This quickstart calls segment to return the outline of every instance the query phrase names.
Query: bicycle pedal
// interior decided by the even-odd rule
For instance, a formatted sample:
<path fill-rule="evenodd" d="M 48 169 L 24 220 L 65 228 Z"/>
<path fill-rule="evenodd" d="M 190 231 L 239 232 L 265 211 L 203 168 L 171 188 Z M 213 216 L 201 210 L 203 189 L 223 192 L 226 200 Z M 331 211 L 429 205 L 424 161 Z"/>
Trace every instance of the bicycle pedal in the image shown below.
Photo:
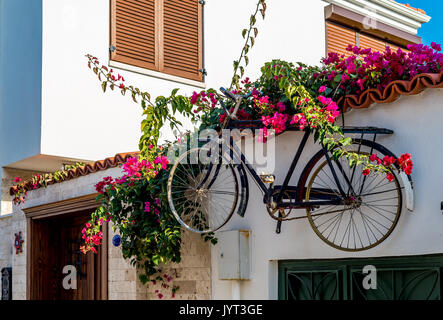
<path fill-rule="evenodd" d="M 273 184 L 275 180 L 275 176 L 272 174 L 263 173 L 259 175 L 261 176 L 260 177 L 263 183 L 269 184 Z"/>

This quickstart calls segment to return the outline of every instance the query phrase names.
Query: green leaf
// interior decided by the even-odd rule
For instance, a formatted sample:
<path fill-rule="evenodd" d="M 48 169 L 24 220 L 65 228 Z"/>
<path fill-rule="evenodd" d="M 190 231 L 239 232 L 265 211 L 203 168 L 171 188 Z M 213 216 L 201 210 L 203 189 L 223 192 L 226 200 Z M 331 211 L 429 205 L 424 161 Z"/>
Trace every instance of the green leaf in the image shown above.
<path fill-rule="evenodd" d="M 171 96 L 175 96 L 176 94 L 179 90 L 179 88 L 176 88 L 172 90 L 171 95 Z"/>
<path fill-rule="evenodd" d="M 103 81 L 102 84 L 102 88 L 103 92 L 106 92 L 107 85 L 107 81 Z"/>
<path fill-rule="evenodd" d="M 247 29 L 243 29 L 242 32 L 242 37 L 245 38 L 247 31 Z"/>

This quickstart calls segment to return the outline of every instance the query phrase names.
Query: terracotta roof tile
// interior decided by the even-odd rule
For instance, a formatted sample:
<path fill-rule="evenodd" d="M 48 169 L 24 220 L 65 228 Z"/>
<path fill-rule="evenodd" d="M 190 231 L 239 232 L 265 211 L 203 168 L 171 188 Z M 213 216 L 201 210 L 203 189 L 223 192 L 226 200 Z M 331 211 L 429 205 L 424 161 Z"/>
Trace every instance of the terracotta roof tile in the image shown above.
<path fill-rule="evenodd" d="M 137 156 L 140 152 L 131 152 L 129 153 L 120 153 L 112 157 L 90 163 L 80 167 L 68 171 L 68 175 L 64 181 L 70 180 L 82 176 L 116 167 L 122 164 L 132 157 Z M 41 187 L 41 185 L 34 189 L 30 181 L 26 181 L 25 184 L 26 190 L 29 191 L 37 189 Z M 19 189 L 16 186 L 10 187 L 10 195 L 15 195 Z M 53 180 L 48 182 L 48 185 L 54 184 L 59 182 Z"/>
<path fill-rule="evenodd" d="M 342 106 L 345 112 L 350 108 L 356 109 L 367 108 L 374 103 L 389 103 L 394 101 L 403 95 L 414 95 L 418 94 L 427 88 L 443 88 L 443 70 L 441 73 L 437 74 L 426 73 L 417 75 L 410 81 L 399 80 L 391 82 L 384 90 L 373 89 L 369 89 L 359 95 L 351 95 L 339 100 L 338 104 Z"/>
<path fill-rule="evenodd" d="M 405 6 L 415 11 L 419 12 L 423 14 L 427 14 L 426 13 L 424 10 L 417 8 L 415 8 L 411 6 L 407 3 L 407 4 L 400 3 L 400 4 Z"/>

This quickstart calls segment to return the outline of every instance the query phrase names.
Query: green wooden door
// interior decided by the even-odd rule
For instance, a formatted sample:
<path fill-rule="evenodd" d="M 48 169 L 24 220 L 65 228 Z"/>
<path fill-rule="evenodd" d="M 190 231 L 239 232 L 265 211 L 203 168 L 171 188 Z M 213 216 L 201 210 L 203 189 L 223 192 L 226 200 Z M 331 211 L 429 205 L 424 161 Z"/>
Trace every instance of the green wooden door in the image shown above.
<path fill-rule="evenodd" d="M 440 275 L 443 268 L 443 256 L 416 256 L 410 257 L 363 259 L 331 260 L 291 261 L 279 261 L 279 299 L 286 300 L 441 300 L 441 279 Z M 376 270 L 376 288 L 365 289 L 363 284 L 364 278 L 369 274 L 364 274 L 362 269 L 366 266 L 374 266 Z"/>

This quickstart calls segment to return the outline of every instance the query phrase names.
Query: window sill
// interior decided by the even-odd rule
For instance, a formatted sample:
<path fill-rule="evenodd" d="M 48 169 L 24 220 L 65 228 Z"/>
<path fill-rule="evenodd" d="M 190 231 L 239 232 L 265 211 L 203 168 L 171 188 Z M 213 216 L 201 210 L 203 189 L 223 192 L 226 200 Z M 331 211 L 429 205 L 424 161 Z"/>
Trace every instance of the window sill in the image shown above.
<path fill-rule="evenodd" d="M 200 82 L 193 80 L 188 79 L 167 74 L 159 72 L 138 67 L 116 61 L 110 60 L 109 62 L 109 66 L 115 68 L 140 74 L 156 78 L 169 81 L 183 84 L 204 89 L 206 88 L 206 84 L 204 82 Z"/>

